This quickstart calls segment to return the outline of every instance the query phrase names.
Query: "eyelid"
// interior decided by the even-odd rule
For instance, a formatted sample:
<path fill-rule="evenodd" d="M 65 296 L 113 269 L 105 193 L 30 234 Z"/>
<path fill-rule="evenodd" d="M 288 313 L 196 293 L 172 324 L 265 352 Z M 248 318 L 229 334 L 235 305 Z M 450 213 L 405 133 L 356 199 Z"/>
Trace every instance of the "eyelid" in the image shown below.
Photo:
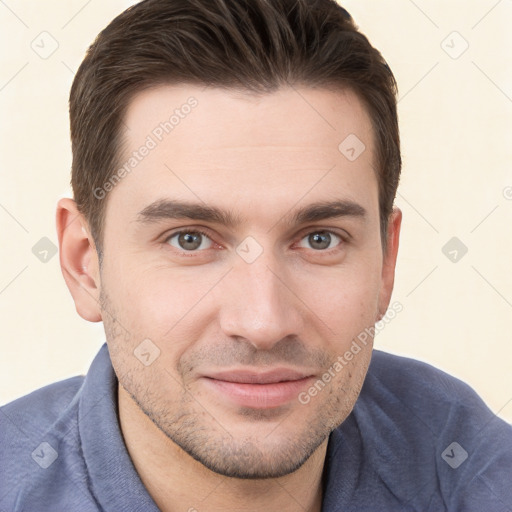
<path fill-rule="evenodd" d="M 180 228 L 165 235 L 163 241 L 164 244 L 169 244 L 169 240 L 174 237 L 183 233 L 197 233 L 202 235 L 209 239 L 212 243 L 218 245 L 212 237 L 208 230 L 204 228 L 200 227 L 189 228 L 185 227 L 186 228 Z M 205 250 L 205 249 L 199 251 L 190 251 L 182 250 L 181 252 L 191 253 L 196 252 L 201 252 Z M 180 250 L 174 247 L 172 248 L 178 251 Z"/>
<path fill-rule="evenodd" d="M 323 232 L 336 235 L 344 242 L 349 242 L 353 237 L 345 230 L 341 228 L 329 228 L 321 226 L 311 226 L 301 230 L 297 236 L 299 241 L 310 234 L 314 233 Z"/>
<path fill-rule="evenodd" d="M 316 253 L 329 253 L 333 251 L 339 250 L 339 247 L 344 244 L 347 243 L 350 237 L 347 233 L 343 234 L 333 230 L 320 228 L 321 229 L 315 229 L 306 231 L 305 234 L 301 235 L 297 243 L 298 244 L 304 240 L 308 236 L 315 233 L 327 233 L 336 237 L 341 241 L 335 246 L 327 249 L 319 250 L 315 250 Z M 309 249 L 304 247 L 298 246 L 302 249 Z"/>
<path fill-rule="evenodd" d="M 209 238 L 211 238 L 210 234 L 203 228 L 179 228 L 176 230 L 171 232 L 167 232 L 164 236 L 164 241 L 166 241 L 171 238 L 179 234 L 184 233 L 199 233 L 208 237 Z"/>

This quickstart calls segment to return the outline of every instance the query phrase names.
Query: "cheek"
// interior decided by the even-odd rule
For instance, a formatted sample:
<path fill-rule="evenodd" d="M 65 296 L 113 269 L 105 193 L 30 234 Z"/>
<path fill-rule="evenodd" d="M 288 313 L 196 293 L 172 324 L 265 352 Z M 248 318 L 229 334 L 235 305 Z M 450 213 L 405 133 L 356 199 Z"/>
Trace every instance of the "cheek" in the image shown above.
<path fill-rule="evenodd" d="M 208 312 L 204 307 L 209 303 L 206 299 L 209 292 L 221 278 L 222 274 L 219 270 L 195 272 L 190 268 L 172 269 L 168 267 L 150 266 L 142 262 L 135 262 L 129 266 L 120 264 L 112 267 L 106 288 L 123 324 L 130 333 L 132 338 L 141 340 L 148 338 L 163 345 L 163 341 L 172 339 L 173 352 L 180 352 L 186 348 L 190 341 L 195 339 L 195 331 L 200 330 L 209 319 Z M 201 322 L 191 322 L 190 318 L 202 318 Z M 167 345 L 161 349 L 169 349 Z"/>
<path fill-rule="evenodd" d="M 296 281 L 297 293 L 309 307 L 328 327 L 331 335 L 335 336 L 338 340 L 347 340 L 356 335 L 370 325 L 374 324 L 378 311 L 378 303 L 380 287 L 380 267 L 377 261 L 365 261 L 362 257 L 359 262 L 355 264 L 333 268 L 318 269 L 312 273 L 305 273 Z"/>

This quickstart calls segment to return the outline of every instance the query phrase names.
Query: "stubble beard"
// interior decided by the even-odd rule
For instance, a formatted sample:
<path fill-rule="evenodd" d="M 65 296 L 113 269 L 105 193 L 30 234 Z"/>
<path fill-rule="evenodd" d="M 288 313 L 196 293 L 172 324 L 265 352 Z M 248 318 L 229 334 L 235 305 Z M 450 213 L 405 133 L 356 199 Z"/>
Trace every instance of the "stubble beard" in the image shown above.
<path fill-rule="evenodd" d="M 160 370 L 160 376 L 148 381 L 136 363 L 140 364 L 125 347 L 134 345 L 130 333 L 124 332 L 116 318 L 116 313 L 108 296 L 102 288 L 100 295 L 101 309 L 109 312 L 103 316 L 104 327 L 113 366 L 120 384 L 140 409 L 166 437 L 194 459 L 213 472 L 228 477 L 242 479 L 264 479 L 277 478 L 293 473 L 303 466 L 337 426 L 349 415 L 358 396 L 369 364 L 369 358 L 355 369 L 357 375 L 344 390 L 342 381 L 321 392 L 329 394 L 324 401 L 316 400 L 312 404 L 300 405 L 301 409 L 282 414 L 283 418 L 267 435 L 255 441 L 254 436 L 236 436 L 230 431 L 229 424 L 219 422 L 208 410 L 208 404 L 200 401 L 177 380 L 170 377 L 165 370 Z M 247 408 L 238 412 L 245 422 L 249 416 L 265 430 L 265 424 L 279 416 L 274 410 L 262 411 Z M 162 383 L 183 388 L 179 398 L 170 403 L 166 397 L 158 394 L 162 387 Z M 310 407 L 316 408 L 308 414 L 310 419 L 299 431 L 283 431 L 303 419 Z M 287 415 L 299 418 L 290 422 Z"/>

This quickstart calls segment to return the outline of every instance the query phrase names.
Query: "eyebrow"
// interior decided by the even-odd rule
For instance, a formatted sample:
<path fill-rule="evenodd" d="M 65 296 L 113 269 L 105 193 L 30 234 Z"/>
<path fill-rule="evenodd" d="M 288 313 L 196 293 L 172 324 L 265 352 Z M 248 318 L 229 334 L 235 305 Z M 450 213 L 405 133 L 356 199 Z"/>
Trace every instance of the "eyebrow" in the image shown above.
<path fill-rule="evenodd" d="M 147 224 L 170 219 L 186 219 L 216 223 L 230 227 L 234 227 L 242 223 L 243 219 L 230 210 L 224 210 L 216 207 L 203 204 L 169 199 L 160 199 L 150 204 L 138 213 L 136 221 L 143 224 Z M 287 224 L 296 225 L 335 218 L 350 217 L 365 219 L 367 215 L 366 209 L 358 203 L 348 200 L 316 202 L 298 210 L 290 216 L 286 215 L 283 219 Z"/>

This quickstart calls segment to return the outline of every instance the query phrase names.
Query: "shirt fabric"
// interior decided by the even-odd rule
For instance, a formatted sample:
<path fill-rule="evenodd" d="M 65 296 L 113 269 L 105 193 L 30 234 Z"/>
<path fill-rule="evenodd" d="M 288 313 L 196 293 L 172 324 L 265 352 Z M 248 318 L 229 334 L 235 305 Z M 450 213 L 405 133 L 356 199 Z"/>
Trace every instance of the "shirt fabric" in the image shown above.
<path fill-rule="evenodd" d="M 375 350 L 359 397 L 351 414 L 330 436 L 324 468 L 322 512 L 372 511 L 465 512 L 512 512 L 512 426 L 496 416 L 467 384 L 425 363 Z M 107 347 L 105 343 L 95 358 L 86 376 L 79 376 L 46 386 L 0 408 L 0 512 L 92 512 L 103 511 L 126 512 L 158 512 L 157 507 L 138 476 L 127 451 L 119 425 L 117 394 L 118 382 L 111 363 Z M 199 511 L 208 511 L 207 504 L 190 503 Z"/>

